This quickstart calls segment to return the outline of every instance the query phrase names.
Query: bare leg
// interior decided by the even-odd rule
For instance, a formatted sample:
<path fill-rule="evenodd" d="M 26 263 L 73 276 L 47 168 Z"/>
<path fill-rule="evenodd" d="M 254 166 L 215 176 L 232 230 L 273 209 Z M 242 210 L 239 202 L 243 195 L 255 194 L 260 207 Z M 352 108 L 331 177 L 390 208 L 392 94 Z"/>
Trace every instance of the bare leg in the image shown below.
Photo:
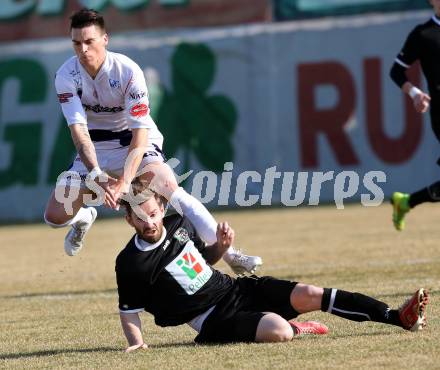
<path fill-rule="evenodd" d="M 267 313 L 260 321 L 257 328 L 255 342 L 283 342 L 292 340 L 294 334 L 293 329 L 289 323 L 283 318 L 277 314 L 273 313 Z"/>
<path fill-rule="evenodd" d="M 324 289 L 316 286 L 298 283 L 292 291 L 291 293 L 290 300 L 292 307 L 299 313 L 303 313 L 320 310 L 321 306 Z"/>
<path fill-rule="evenodd" d="M 44 215 L 46 222 L 50 225 L 54 227 L 60 227 L 69 225 L 69 221 L 72 221 L 79 211 L 83 205 L 83 195 L 87 194 L 91 194 L 90 189 L 80 189 L 79 192 L 78 197 L 68 204 L 58 202 L 55 195 L 55 189 L 52 193 L 47 203 Z M 69 190 L 67 188 L 67 193 Z"/>

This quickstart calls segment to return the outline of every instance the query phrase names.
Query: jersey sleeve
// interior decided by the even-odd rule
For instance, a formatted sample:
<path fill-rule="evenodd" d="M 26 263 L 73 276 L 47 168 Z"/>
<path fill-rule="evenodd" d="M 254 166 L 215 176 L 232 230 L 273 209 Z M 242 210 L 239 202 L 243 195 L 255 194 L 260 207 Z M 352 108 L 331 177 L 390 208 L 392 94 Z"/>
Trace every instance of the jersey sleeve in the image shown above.
<path fill-rule="evenodd" d="M 127 115 L 128 129 L 138 128 L 156 128 L 155 124 L 150 115 L 150 109 L 149 105 L 148 92 L 144 75 L 139 66 L 135 65 L 132 69 L 132 75 L 126 87 L 125 94 L 125 104 Z"/>
<path fill-rule="evenodd" d="M 394 61 L 405 68 L 409 68 L 415 61 L 419 59 L 419 48 L 420 44 L 419 37 L 419 29 L 416 27 L 408 36 L 405 42 L 403 47 Z"/>
<path fill-rule="evenodd" d="M 191 222 L 187 219 L 186 220 L 186 226 L 190 234 L 190 238 L 193 242 L 195 247 L 202 253 L 205 249 L 206 247 L 206 243 L 201 239 Z"/>
<path fill-rule="evenodd" d="M 57 94 L 58 99 L 62 109 L 63 114 L 69 126 L 78 123 L 87 124 L 87 117 L 73 82 L 70 81 L 65 77 L 59 74 L 57 74 L 55 78 L 55 87 Z"/>
<path fill-rule="evenodd" d="M 140 312 L 144 310 L 143 294 L 142 289 L 134 278 L 133 280 L 130 275 L 119 260 L 116 265 L 116 277 L 118 290 L 119 302 L 119 308 L 120 312 L 125 313 L 135 313 Z"/>

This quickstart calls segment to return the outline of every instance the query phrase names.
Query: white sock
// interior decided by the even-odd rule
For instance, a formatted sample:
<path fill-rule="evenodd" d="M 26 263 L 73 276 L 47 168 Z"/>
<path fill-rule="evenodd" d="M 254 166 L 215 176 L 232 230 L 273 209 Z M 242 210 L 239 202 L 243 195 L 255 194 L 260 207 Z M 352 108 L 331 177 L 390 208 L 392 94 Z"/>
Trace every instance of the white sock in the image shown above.
<path fill-rule="evenodd" d="M 187 217 L 194 227 L 201 238 L 203 240 L 209 245 L 216 243 L 217 239 L 216 235 L 217 223 L 213 217 L 201 202 L 189 194 L 181 187 L 180 187 L 174 191 L 169 201 L 169 202 L 179 214 Z"/>
<path fill-rule="evenodd" d="M 90 208 L 87 208 L 81 207 L 75 216 L 69 221 L 69 225 L 72 225 L 78 222 L 81 223 L 87 223 L 91 222 L 92 218 L 92 213 L 90 210 Z"/>
<path fill-rule="evenodd" d="M 82 222 L 87 223 L 85 222 L 90 222 L 92 218 L 92 214 L 90 210 L 87 208 L 82 207 L 72 219 L 62 224 L 56 224 L 51 222 L 47 220 L 47 217 L 45 213 L 44 216 L 45 223 L 54 228 L 60 228 L 68 226 L 73 224 L 79 221 Z"/>

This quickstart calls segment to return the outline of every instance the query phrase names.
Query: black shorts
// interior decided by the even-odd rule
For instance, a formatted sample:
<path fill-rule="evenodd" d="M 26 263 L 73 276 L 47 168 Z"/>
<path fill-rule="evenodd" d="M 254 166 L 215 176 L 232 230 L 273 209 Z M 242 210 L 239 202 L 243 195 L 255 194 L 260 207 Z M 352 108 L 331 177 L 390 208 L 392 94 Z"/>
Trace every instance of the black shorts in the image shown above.
<path fill-rule="evenodd" d="M 265 314 L 262 312 L 273 312 L 283 317 L 284 319 L 289 320 L 298 316 L 298 312 L 293 309 L 290 303 L 290 296 L 293 289 L 297 283 L 289 281 L 276 279 L 272 277 L 260 277 L 253 276 L 240 278 L 236 280 L 232 289 L 216 306 L 212 313 L 207 317 L 202 326 L 200 333 L 194 340 L 198 343 L 254 342 L 256 335 L 257 327 L 261 319 Z"/>

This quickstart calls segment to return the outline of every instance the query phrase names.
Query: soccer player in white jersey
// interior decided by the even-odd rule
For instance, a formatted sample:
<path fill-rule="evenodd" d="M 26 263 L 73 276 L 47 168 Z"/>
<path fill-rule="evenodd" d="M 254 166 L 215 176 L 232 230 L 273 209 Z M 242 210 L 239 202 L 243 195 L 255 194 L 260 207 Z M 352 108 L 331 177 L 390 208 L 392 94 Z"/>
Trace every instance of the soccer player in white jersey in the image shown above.
<path fill-rule="evenodd" d="M 46 223 L 53 227 L 71 226 L 64 243 L 66 253 L 72 256 L 77 254 L 83 246 L 84 236 L 98 215 L 94 207 L 84 207 L 94 193 L 100 194 L 105 205 L 117 210 L 119 198 L 129 191 L 130 184 L 137 175 L 168 200 L 171 205 L 190 220 L 201 237 L 209 244 L 215 243 L 217 223 L 204 206 L 177 184 L 173 171 L 164 161 L 162 150 L 163 137 L 149 113 L 148 93 L 143 72 L 137 64 L 124 55 L 107 51 L 108 38 L 103 17 L 93 9 L 82 9 L 71 17 L 71 37 L 76 56 L 69 58 L 56 72 L 55 85 L 59 101 L 78 154 L 69 170 L 69 174 L 60 179 L 48 202 L 44 216 Z M 244 255 L 231 247 L 223 258 L 237 274 L 253 273 L 262 262 L 260 257 Z M 77 184 L 78 195 L 69 208 L 60 199 L 60 194 L 65 194 L 66 186 L 69 193 L 75 185 L 75 178 L 73 174 L 79 174 Z"/>

